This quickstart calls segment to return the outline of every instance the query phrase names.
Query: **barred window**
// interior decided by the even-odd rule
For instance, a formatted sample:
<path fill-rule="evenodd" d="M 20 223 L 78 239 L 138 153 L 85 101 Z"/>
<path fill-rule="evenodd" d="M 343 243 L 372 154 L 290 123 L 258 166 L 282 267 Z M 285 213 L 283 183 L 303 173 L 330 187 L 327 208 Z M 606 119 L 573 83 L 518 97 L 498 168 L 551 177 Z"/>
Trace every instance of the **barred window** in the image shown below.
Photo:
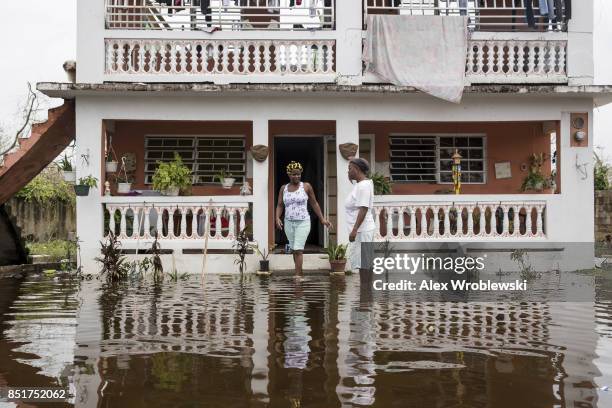
<path fill-rule="evenodd" d="M 214 176 L 224 169 L 226 174 L 231 174 L 236 180 L 236 184 L 243 184 L 246 174 L 245 136 L 146 136 L 145 141 L 145 184 L 151 184 L 153 175 L 157 167 L 157 161 L 172 161 L 175 152 L 179 154 L 183 160 L 185 165 L 191 169 L 194 177 L 193 184 L 198 185 L 215 182 Z"/>
<path fill-rule="evenodd" d="M 452 157 L 456 149 L 462 157 L 461 163 L 462 171 L 462 183 L 473 184 L 486 183 L 486 141 L 484 136 L 460 135 L 445 135 L 435 136 L 413 135 L 394 135 L 389 138 L 390 173 L 392 182 L 452 183 Z"/>

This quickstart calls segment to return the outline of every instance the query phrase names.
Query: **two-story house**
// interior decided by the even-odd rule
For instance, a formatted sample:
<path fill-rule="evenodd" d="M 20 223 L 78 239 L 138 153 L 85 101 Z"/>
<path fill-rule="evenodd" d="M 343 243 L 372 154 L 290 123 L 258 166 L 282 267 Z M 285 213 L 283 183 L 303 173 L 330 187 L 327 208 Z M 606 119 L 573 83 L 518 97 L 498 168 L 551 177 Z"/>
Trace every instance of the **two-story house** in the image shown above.
<path fill-rule="evenodd" d="M 538 246 L 572 259 L 560 267 L 590 267 L 593 259 L 593 181 L 592 168 L 594 99 L 608 95 L 611 89 L 595 81 L 593 26 L 599 0 L 555 1 L 555 10 L 543 10 L 539 0 L 345 0 L 92 0 L 78 3 L 77 77 L 75 83 L 42 83 L 37 87 L 45 94 L 74 101 L 77 177 L 94 176 L 100 180 L 100 187 L 77 200 L 78 233 L 85 270 L 96 271 L 101 242 L 110 229 L 119 234 L 124 250 L 133 254 L 148 247 L 155 233 L 179 270 L 199 271 L 207 232 L 210 272 L 234 271 L 231 249 L 237 231 L 247 226 L 260 248 L 284 244 L 284 235 L 274 229 L 274 210 L 279 187 L 286 182 L 285 165 L 293 159 L 305 164 L 303 180 L 312 183 L 325 214 L 336 227 L 329 232 L 314 222 L 306 250 L 306 269 L 326 265 L 320 251 L 331 242 L 348 242 L 343 200 L 352 188 L 346 173 L 350 148 L 392 182 L 392 195 L 375 196 L 377 241 L 424 243 L 457 242 L 500 248 Z M 393 85 L 366 66 L 364 49 L 391 56 L 400 55 L 408 61 L 405 68 L 390 60 L 399 77 L 412 75 L 410 69 L 461 77 L 462 102 L 452 103 L 420 92 L 417 86 Z M 170 160 L 177 151 L 194 174 L 191 194 L 171 197 L 151 192 L 152 176 L 159 160 Z M 133 183 L 130 195 L 117 193 L 117 174 L 105 173 L 105 157 L 125 158 L 122 177 Z M 465 66 L 458 70 L 433 57 L 455 42 L 465 45 Z M 534 164 L 534 155 L 544 158 L 539 169 L 547 183 L 525 191 L 522 187 Z M 387 31 L 389 21 L 413 21 L 402 16 L 431 21 L 431 31 L 404 26 Z M 453 191 L 452 158 L 456 151 L 461 155 L 461 194 L 449 194 Z M 222 188 L 214 177 L 222 169 L 237 179 L 231 189 Z M 290 268 L 290 256 L 274 253 L 271 268 Z M 448 20 L 463 23 L 463 38 L 445 30 Z M 567 250 L 571 242 L 585 244 L 581 257 Z M 253 193 L 241 196 L 241 187 L 248 181 Z M 380 25 L 377 36 L 368 31 L 373 21 Z M 415 47 L 414 34 L 424 38 L 421 47 Z M 104 194 L 107 180 L 111 194 Z"/>

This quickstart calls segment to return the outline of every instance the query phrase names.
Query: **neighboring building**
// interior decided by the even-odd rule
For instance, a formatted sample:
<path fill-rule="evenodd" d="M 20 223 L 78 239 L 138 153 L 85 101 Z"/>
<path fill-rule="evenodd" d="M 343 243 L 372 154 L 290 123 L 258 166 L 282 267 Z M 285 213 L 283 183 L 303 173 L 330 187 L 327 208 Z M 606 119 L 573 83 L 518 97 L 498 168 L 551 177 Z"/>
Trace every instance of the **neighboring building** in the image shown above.
<path fill-rule="evenodd" d="M 582 243 L 588 249 L 579 257 L 566 253 L 577 267 L 591 267 L 593 259 L 593 104 L 595 98 L 607 98 L 612 89 L 597 81 L 594 65 L 594 20 L 599 0 L 583 0 L 573 7 L 565 0 L 561 19 L 546 22 L 535 6 L 535 28 L 528 27 L 523 6 L 510 6 L 502 0 L 467 1 L 469 36 L 466 57 L 464 98 L 459 105 L 440 100 L 411 88 L 385 84 L 364 69 L 362 52 L 369 14 L 460 15 L 460 1 L 406 0 L 397 1 L 367 0 L 361 8 L 357 0 L 320 0 L 297 2 L 286 0 L 212 1 L 210 11 L 190 0 L 165 3 L 141 0 L 98 0 L 78 4 L 77 83 L 42 83 L 38 89 L 50 96 L 75 100 L 77 177 L 92 175 L 100 179 L 100 188 L 77 200 L 77 224 L 85 270 L 97 270 L 94 258 L 99 255 L 99 243 L 110 228 L 118 231 L 125 250 L 144 249 L 159 230 L 162 249 L 171 250 L 178 270 L 200 271 L 206 222 L 211 222 L 209 271 L 226 272 L 234 268 L 229 254 L 236 230 L 252 224 L 252 237 L 262 248 L 282 243 L 283 237 L 274 230 L 273 213 L 278 190 L 285 181 L 284 170 L 287 161 L 300 160 L 306 167 L 303 179 L 313 184 L 325 213 L 337 227 L 329 233 L 313 222 L 305 267 L 324 265 L 318 251 L 331 241 L 348 242 L 348 232 L 344 225 L 343 200 L 352 187 L 345 175 L 348 163 L 339 146 L 358 145 L 358 153 L 393 182 L 393 195 L 376 197 L 377 239 L 423 243 L 458 241 L 483 245 L 509 243 L 510 247 L 544 246 L 562 254 L 568 243 Z M 180 153 L 195 175 L 192 196 L 118 195 L 114 175 L 105 173 L 104 159 L 108 153 L 127 158 L 128 177 L 136 190 L 149 190 L 156 161 Z M 523 193 L 521 188 L 532 153 L 545 153 L 544 174 L 556 183 L 547 191 Z M 452 189 L 451 156 L 457 148 L 462 155 L 463 183 L 461 195 L 446 195 Z M 212 178 L 221 168 L 235 175 L 236 185 L 224 190 Z M 250 149 L 257 145 L 269 147 L 269 154 L 264 161 L 253 160 Z M 270 266 L 280 268 L 292 265 L 288 256 L 274 254 Z M 422 60 L 420 67 L 440 72 L 437 61 Z M 239 196 L 240 187 L 248 180 L 253 195 Z M 111 181 L 112 196 L 104 196 L 104 181 Z"/>

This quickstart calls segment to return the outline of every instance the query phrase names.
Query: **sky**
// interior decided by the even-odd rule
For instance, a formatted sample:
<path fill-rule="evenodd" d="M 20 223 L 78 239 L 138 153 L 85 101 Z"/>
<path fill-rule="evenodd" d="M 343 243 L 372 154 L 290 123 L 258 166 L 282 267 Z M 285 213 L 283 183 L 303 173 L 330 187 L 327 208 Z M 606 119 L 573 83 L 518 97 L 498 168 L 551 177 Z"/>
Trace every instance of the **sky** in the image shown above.
<path fill-rule="evenodd" d="M 76 0 L 19 0 L 17 1 L 3 1 L 2 14 L 4 18 L 0 27 L 0 84 L 0 128 L 4 128 L 6 135 L 13 135 L 20 124 L 18 120 L 20 110 L 27 96 L 27 82 L 66 82 L 66 75 L 61 65 L 66 61 L 76 59 Z M 612 163 L 612 104 L 596 109 L 595 146 L 603 146 L 603 155 Z M 61 99 L 51 102 L 55 105 L 61 104 Z"/>
<path fill-rule="evenodd" d="M 17 126 L 17 118 L 28 94 L 27 84 L 46 81 L 66 82 L 66 75 L 62 67 L 64 61 L 76 59 L 76 0 L 20 0 L 16 1 L 2 1 L 2 23 L 0 27 L 0 84 L 0 126 L 10 135 Z M 61 101 L 53 101 L 56 106 Z"/>

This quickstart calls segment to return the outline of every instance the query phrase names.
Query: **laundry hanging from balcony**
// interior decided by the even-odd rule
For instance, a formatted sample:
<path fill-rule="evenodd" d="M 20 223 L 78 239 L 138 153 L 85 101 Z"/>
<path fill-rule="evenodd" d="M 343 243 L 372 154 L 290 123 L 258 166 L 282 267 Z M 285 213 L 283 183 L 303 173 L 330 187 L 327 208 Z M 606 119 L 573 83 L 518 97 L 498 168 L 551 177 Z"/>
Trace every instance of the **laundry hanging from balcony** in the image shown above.
<path fill-rule="evenodd" d="M 364 50 L 364 59 L 367 71 L 395 85 L 414 87 L 433 96 L 456 103 L 461 101 L 465 80 L 465 67 L 468 42 L 468 16 L 419 16 L 397 15 L 369 15 L 367 24 L 368 28 Z"/>

